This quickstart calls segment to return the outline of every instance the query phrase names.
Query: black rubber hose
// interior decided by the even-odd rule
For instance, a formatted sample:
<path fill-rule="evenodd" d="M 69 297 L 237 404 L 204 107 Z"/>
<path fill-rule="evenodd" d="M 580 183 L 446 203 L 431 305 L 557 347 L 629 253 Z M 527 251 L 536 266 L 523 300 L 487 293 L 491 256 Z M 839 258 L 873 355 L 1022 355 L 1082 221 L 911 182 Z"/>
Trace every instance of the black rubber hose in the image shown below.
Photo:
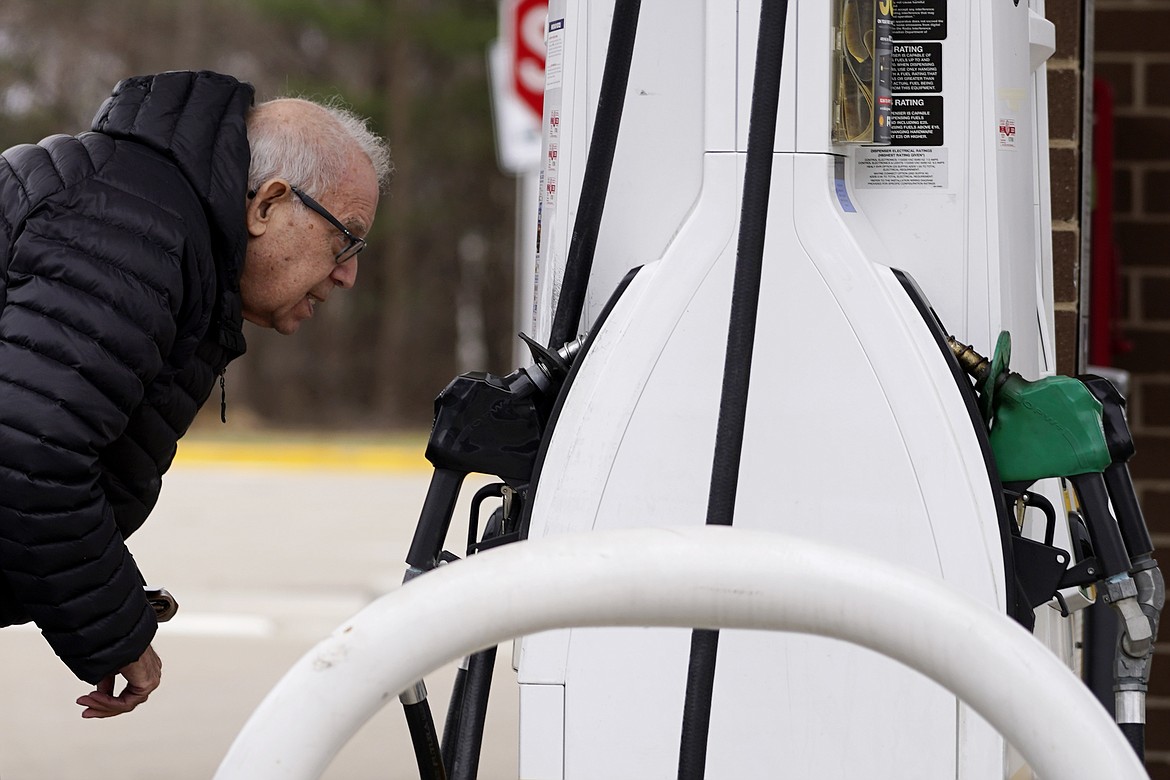
<path fill-rule="evenodd" d="M 1139 723 L 1125 723 L 1118 726 L 1135 751 L 1139 759 L 1144 762 L 1145 758 L 1145 724 Z"/>
<path fill-rule="evenodd" d="M 693 629 L 691 639 L 687 683 L 684 700 L 683 724 L 681 737 L 678 778 L 703 778 L 705 771 L 707 748 L 719 635 L 719 630 L 703 629 Z"/>
<path fill-rule="evenodd" d="M 739 231 L 727 345 L 706 521 L 707 525 L 731 525 L 733 521 L 749 389 L 769 203 L 788 1 L 762 2 L 754 78 Z M 718 631 L 696 629 L 693 633 L 684 710 L 678 772 L 679 780 L 701 780 L 705 774 L 707 746 L 718 643 Z"/>
<path fill-rule="evenodd" d="M 550 349 L 557 349 L 576 338 L 585 301 L 619 133 L 636 36 L 641 0 L 617 0 L 614 11 L 598 103 L 576 215 L 558 300 L 551 330 Z"/>
<path fill-rule="evenodd" d="M 419 703 L 403 705 L 403 711 L 405 715 L 419 770 L 421 780 L 446 780 L 446 775 L 439 745 L 428 701 L 424 699 Z"/>
<path fill-rule="evenodd" d="M 442 759 L 445 767 L 453 767 L 455 759 L 456 749 L 461 728 L 461 717 L 465 692 L 467 670 L 461 665 L 456 674 L 444 723 L 441 750 Z"/>
<path fill-rule="evenodd" d="M 489 697 L 497 652 L 496 646 L 474 653 L 470 658 L 464 690 L 459 729 L 453 761 L 449 764 L 451 780 L 474 780 L 477 776 L 480 758 Z"/>

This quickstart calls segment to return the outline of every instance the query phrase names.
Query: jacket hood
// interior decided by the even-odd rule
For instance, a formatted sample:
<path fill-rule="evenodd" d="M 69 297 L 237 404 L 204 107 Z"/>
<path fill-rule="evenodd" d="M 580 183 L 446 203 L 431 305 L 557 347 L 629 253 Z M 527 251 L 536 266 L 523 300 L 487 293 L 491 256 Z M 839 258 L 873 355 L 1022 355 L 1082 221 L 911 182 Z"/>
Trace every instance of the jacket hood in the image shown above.
<path fill-rule="evenodd" d="M 172 72 L 128 78 L 118 83 L 96 114 L 91 130 L 145 145 L 171 159 L 189 181 L 204 205 L 211 228 L 211 236 L 220 272 L 219 284 L 223 309 L 221 320 L 227 331 L 220 333 L 223 346 L 243 352 L 243 339 L 239 329 L 241 314 L 238 286 L 247 240 L 244 216 L 250 154 L 245 118 L 254 96 L 254 87 L 229 76 L 207 71 L 193 72 Z"/>

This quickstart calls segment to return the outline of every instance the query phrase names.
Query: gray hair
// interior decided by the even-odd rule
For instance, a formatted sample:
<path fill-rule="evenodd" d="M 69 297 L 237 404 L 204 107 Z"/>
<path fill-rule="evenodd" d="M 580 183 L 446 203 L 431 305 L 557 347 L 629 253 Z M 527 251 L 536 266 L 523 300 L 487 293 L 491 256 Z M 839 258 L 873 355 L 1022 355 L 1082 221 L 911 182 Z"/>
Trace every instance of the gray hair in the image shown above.
<path fill-rule="evenodd" d="M 259 104 L 248 113 L 247 126 L 251 155 L 248 184 L 250 190 L 256 190 L 266 181 L 281 177 L 310 194 L 319 197 L 339 183 L 344 176 L 354 148 L 366 155 L 373 167 L 381 193 L 387 189 L 393 170 L 388 143 L 368 128 L 368 122 L 342 106 L 336 100 L 324 104 L 298 98 L 280 98 Z M 287 108 L 296 111 L 296 119 L 289 122 Z"/>

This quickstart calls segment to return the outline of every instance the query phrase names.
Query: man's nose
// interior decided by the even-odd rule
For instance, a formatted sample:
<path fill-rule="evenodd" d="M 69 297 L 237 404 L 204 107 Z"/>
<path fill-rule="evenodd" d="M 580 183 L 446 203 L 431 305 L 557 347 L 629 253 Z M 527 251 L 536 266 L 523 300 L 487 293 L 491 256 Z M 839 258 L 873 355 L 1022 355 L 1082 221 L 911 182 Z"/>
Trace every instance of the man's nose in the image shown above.
<path fill-rule="evenodd" d="M 358 266 L 358 260 L 356 256 L 350 258 L 344 262 L 335 266 L 331 274 L 331 277 L 336 285 L 346 289 L 352 288 L 356 282 Z"/>

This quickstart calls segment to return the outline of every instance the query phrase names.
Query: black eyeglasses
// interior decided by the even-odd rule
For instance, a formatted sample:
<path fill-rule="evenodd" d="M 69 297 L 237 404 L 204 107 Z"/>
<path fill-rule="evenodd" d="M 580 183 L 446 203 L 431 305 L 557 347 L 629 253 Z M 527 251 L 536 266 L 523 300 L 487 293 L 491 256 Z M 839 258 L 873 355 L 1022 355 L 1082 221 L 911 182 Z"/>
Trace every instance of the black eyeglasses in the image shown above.
<path fill-rule="evenodd" d="M 321 216 L 332 225 L 342 232 L 349 243 L 344 249 L 335 255 L 335 263 L 341 264 L 358 254 L 366 247 L 367 243 L 364 239 L 356 236 L 331 213 L 312 198 L 295 186 L 290 185 L 293 193 L 309 208 Z"/>

